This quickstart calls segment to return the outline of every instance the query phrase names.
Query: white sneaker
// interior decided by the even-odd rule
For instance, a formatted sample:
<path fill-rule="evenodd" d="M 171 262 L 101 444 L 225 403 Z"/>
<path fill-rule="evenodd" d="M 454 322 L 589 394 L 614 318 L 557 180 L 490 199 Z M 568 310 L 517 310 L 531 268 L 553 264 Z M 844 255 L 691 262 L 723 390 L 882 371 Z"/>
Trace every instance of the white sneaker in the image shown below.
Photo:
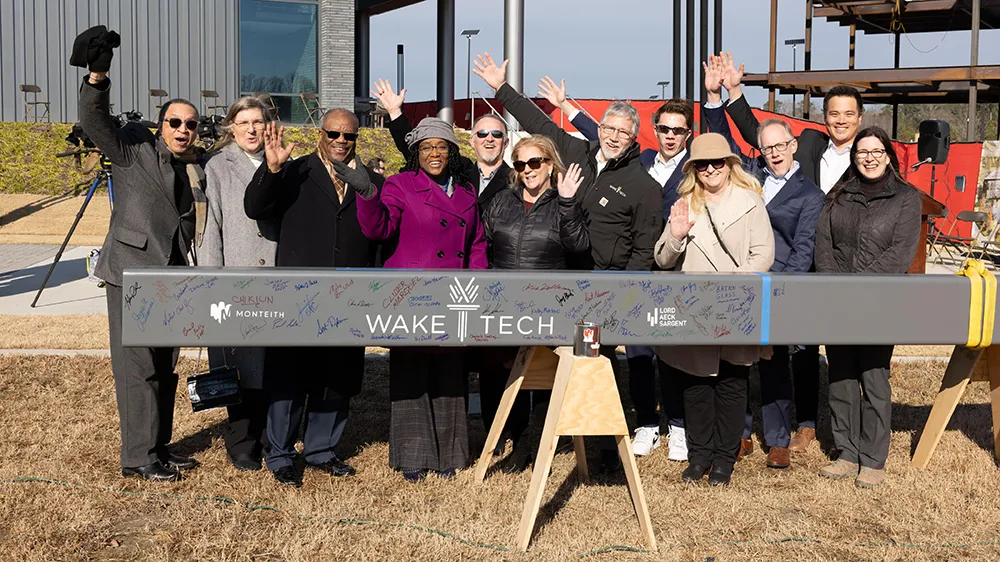
<path fill-rule="evenodd" d="M 668 434 L 668 460 L 673 461 L 688 461 L 688 456 L 685 428 L 670 426 Z"/>
<path fill-rule="evenodd" d="M 658 427 L 640 427 L 635 430 L 635 436 L 632 441 L 632 446 L 634 455 L 639 456 L 646 456 L 661 445 L 661 440 Z"/>

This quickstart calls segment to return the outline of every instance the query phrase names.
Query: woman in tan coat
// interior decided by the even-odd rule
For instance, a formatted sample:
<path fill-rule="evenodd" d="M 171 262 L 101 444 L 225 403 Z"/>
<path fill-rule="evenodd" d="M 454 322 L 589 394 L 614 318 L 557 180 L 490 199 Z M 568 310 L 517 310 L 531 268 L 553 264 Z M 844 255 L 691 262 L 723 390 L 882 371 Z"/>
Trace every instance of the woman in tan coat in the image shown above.
<path fill-rule="evenodd" d="M 692 141 L 690 158 L 683 168 L 685 176 L 678 188 L 681 197 L 672 207 L 668 223 L 655 247 L 655 260 L 661 268 L 695 273 L 714 272 L 768 272 L 775 255 L 773 233 L 758 182 L 742 170 L 740 158 L 732 153 L 725 138 L 709 132 Z M 747 401 L 749 368 L 762 354 L 759 346 L 666 346 L 656 348 L 657 356 L 684 381 L 685 422 L 689 464 L 682 476 L 685 482 L 697 482 L 710 471 L 709 482 L 714 485 L 729 484 L 740 444 Z"/>

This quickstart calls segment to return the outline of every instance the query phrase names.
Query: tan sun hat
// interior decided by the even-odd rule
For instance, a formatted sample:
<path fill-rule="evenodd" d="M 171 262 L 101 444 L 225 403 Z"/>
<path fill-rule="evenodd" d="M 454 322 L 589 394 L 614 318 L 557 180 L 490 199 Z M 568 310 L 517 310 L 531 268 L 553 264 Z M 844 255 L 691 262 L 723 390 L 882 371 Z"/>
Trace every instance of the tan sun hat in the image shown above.
<path fill-rule="evenodd" d="M 682 172 L 687 173 L 696 161 L 701 161 L 723 159 L 728 159 L 731 166 L 740 166 L 742 163 L 740 157 L 733 153 L 725 137 L 717 133 L 704 133 L 695 138 L 691 143 L 689 160 L 683 165 Z"/>

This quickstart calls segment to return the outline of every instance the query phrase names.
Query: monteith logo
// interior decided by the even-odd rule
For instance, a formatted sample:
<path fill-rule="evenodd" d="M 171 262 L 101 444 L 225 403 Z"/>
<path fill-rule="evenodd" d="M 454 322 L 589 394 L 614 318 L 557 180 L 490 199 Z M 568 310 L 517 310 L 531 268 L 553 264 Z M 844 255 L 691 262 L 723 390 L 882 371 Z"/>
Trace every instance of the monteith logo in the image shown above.
<path fill-rule="evenodd" d="M 220 324 L 225 320 L 229 318 L 231 313 L 231 304 L 228 304 L 221 300 L 218 304 L 214 303 L 210 305 L 210 316 Z"/>
<path fill-rule="evenodd" d="M 453 282 L 449 287 L 453 304 L 446 305 L 449 310 L 459 311 L 458 326 L 458 335 L 460 342 L 464 342 L 468 332 L 468 312 L 477 310 L 482 306 L 474 304 L 478 297 L 479 285 L 474 285 L 475 277 L 471 278 L 464 287 L 456 276 Z"/>

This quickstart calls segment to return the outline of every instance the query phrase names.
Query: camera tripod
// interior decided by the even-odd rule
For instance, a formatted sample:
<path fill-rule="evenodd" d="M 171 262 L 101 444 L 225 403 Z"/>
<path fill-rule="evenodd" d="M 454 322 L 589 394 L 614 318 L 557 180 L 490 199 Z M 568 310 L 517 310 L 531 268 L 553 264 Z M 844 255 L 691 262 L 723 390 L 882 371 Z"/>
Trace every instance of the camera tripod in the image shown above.
<path fill-rule="evenodd" d="M 90 187 L 77 215 L 42 282 L 30 306 L 34 308 L 39 298 L 61 257 L 96 190 L 102 183 L 106 183 L 108 191 L 109 202 L 113 211 L 114 197 L 112 178 L 111 163 L 98 149 L 82 149 L 55 154 L 57 158 L 73 156 L 80 156 L 90 154 L 97 154 L 97 160 L 92 168 L 99 164 L 100 168 Z"/>

